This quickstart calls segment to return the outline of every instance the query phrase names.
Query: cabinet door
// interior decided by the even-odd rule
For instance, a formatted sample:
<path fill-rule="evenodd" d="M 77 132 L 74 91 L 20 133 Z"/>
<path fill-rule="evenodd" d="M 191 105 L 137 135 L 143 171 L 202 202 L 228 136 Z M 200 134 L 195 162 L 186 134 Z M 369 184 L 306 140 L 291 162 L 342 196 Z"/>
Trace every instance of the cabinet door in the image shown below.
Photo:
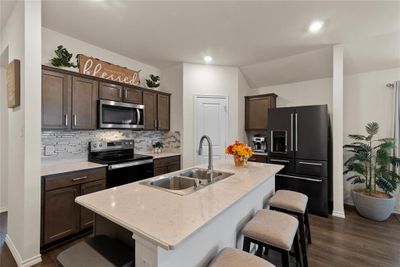
<path fill-rule="evenodd" d="M 245 122 L 246 130 L 267 130 L 268 120 L 268 109 L 270 106 L 270 98 L 266 97 L 252 97 L 250 98 L 246 98 L 245 105 Z"/>
<path fill-rule="evenodd" d="M 157 93 L 146 91 L 144 91 L 143 94 L 144 116 L 144 129 L 147 130 L 154 130 L 156 129 L 157 111 Z"/>
<path fill-rule="evenodd" d="M 100 82 L 99 89 L 99 98 L 102 99 L 110 100 L 115 101 L 122 101 L 123 97 L 123 90 L 122 86 L 117 85 L 108 83 Z"/>
<path fill-rule="evenodd" d="M 79 186 L 72 186 L 45 192 L 44 195 L 44 233 L 43 239 L 44 245 L 74 233 L 78 232 L 78 214 L 79 209 L 78 204 L 75 203 L 75 199 L 79 193 Z"/>
<path fill-rule="evenodd" d="M 143 103 L 142 98 L 142 90 L 133 88 L 124 88 L 124 97 L 123 101 L 135 104 L 141 104 Z"/>
<path fill-rule="evenodd" d="M 158 121 L 157 126 L 158 130 L 170 130 L 170 96 L 168 95 L 158 94 L 157 97 L 157 113 Z"/>
<path fill-rule="evenodd" d="M 98 82 L 93 80 L 77 77 L 73 77 L 72 86 L 72 129 L 96 129 L 97 123 L 97 111 L 98 89 Z"/>
<path fill-rule="evenodd" d="M 66 129 L 70 128 L 70 115 L 71 81 L 71 76 L 51 71 L 43 70 L 42 73 L 42 129 Z"/>
<path fill-rule="evenodd" d="M 81 195 L 83 195 L 95 192 L 102 190 L 106 188 L 106 181 L 104 180 L 98 180 L 100 181 L 96 181 L 82 184 L 81 187 Z M 94 213 L 91 211 L 83 207 L 81 207 L 80 218 L 80 230 L 92 227 L 94 219 Z"/>

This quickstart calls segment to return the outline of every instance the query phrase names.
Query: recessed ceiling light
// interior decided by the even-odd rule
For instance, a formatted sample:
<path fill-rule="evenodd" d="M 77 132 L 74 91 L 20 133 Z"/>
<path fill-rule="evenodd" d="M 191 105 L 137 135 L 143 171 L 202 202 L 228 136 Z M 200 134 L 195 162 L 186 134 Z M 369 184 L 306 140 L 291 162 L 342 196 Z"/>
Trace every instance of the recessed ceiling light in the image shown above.
<path fill-rule="evenodd" d="M 204 56 L 203 58 L 206 63 L 208 63 L 212 61 L 214 59 L 210 56 Z"/>
<path fill-rule="evenodd" d="M 315 33 L 319 32 L 322 28 L 324 24 L 324 22 L 322 21 L 315 21 L 311 23 L 308 29 L 310 33 Z"/>

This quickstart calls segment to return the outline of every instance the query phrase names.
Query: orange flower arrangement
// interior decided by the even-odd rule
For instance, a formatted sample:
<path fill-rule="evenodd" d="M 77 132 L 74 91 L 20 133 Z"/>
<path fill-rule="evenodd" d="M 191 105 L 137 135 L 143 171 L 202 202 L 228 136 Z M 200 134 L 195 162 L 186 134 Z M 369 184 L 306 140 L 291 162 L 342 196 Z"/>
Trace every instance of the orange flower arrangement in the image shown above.
<path fill-rule="evenodd" d="M 235 143 L 231 145 L 228 146 L 225 151 L 226 154 L 229 154 L 234 156 L 235 164 L 237 166 L 242 166 L 246 164 L 248 159 L 249 158 L 253 155 L 253 151 L 251 147 L 250 147 L 246 144 L 240 143 L 239 141 L 235 141 Z"/>

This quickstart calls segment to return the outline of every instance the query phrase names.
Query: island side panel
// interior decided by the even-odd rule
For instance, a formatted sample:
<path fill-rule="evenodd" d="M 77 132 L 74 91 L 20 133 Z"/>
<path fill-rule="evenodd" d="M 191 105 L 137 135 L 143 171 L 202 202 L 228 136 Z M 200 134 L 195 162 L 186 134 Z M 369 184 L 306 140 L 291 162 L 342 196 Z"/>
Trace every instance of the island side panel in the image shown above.
<path fill-rule="evenodd" d="M 175 267 L 179 266 L 192 267 L 201 267 L 205 266 L 216 256 L 219 251 L 225 247 L 231 247 L 242 248 L 243 238 L 241 232 L 246 223 L 252 218 L 257 211 L 263 208 L 267 208 L 268 199 L 274 194 L 275 186 L 275 175 L 268 178 L 256 188 L 251 191 L 245 196 L 228 208 L 207 224 L 199 229 L 187 239 L 170 250 L 166 250 L 160 247 L 158 247 L 139 237 L 134 235 L 136 248 L 135 257 L 135 267 Z"/>

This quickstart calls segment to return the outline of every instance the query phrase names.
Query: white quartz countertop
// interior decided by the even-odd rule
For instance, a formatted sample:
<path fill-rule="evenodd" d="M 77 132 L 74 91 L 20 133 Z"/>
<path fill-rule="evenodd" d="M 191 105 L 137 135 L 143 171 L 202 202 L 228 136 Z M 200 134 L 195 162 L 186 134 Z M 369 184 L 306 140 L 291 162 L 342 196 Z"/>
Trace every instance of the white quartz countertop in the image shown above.
<path fill-rule="evenodd" d="M 234 175 L 203 188 L 190 194 L 182 196 L 141 184 L 137 182 L 78 197 L 76 202 L 141 237 L 165 249 L 173 249 L 183 241 L 221 213 L 261 184 L 275 175 L 284 166 L 278 165 L 250 162 L 247 167 L 236 168 L 232 160 L 222 160 L 215 163 L 214 169 L 223 171 L 234 172 Z M 155 180 L 161 177 L 155 177 L 148 180 Z M 170 174 L 177 174 L 182 171 L 178 171 Z"/>
<path fill-rule="evenodd" d="M 86 161 L 76 161 L 78 162 L 59 163 L 55 163 L 44 165 L 41 166 L 41 175 L 44 176 L 63 173 L 77 171 L 98 168 L 107 166 L 108 165 L 104 165 L 90 162 Z"/>

